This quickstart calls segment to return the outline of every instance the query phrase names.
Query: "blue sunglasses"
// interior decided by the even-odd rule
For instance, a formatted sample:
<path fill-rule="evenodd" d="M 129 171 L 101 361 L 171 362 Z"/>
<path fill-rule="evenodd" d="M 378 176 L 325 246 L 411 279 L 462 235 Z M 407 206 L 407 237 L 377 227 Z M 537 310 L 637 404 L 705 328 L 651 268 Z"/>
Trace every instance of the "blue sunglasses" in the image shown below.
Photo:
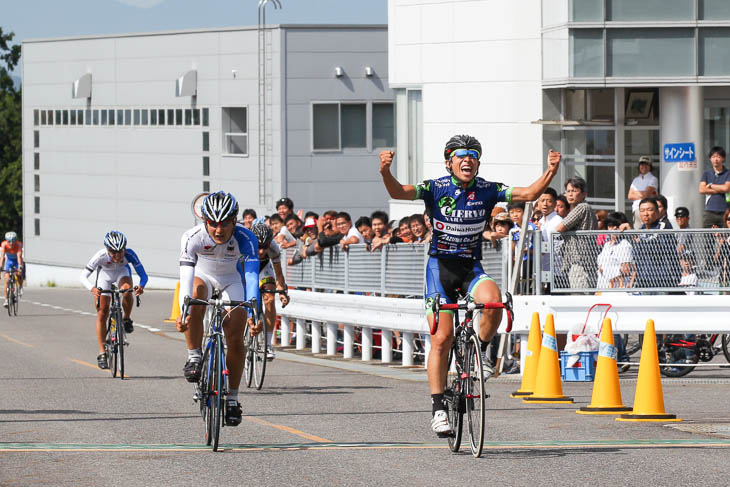
<path fill-rule="evenodd" d="M 451 152 L 450 157 L 454 157 L 455 156 L 460 158 L 464 158 L 468 156 L 474 159 L 479 160 L 480 156 L 479 152 L 475 150 L 471 149 L 457 149 Z"/>

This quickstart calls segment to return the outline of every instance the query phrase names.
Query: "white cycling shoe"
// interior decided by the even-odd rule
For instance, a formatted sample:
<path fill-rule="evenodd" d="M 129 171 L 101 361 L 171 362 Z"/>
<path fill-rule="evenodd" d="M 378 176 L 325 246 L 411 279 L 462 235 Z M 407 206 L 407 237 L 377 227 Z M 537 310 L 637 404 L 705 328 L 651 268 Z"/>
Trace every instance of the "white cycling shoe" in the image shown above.
<path fill-rule="evenodd" d="M 267 347 L 266 352 L 266 360 L 269 361 L 273 361 L 276 356 L 276 355 L 272 347 Z"/>
<path fill-rule="evenodd" d="M 440 437 L 450 436 L 453 432 L 453 429 L 449 423 L 448 418 L 446 411 L 442 410 L 437 410 L 434 415 L 431 422 L 431 427 L 432 431 Z"/>

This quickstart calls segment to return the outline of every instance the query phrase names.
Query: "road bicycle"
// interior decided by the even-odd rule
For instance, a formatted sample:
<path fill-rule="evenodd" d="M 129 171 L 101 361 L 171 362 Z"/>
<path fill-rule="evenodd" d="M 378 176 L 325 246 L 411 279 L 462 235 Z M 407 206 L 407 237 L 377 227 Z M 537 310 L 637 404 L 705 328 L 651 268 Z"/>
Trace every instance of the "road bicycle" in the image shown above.
<path fill-rule="evenodd" d="M 123 289 L 119 289 L 113 282 L 110 290 L 100 290 L 101 294 L 109 294 L 111 299 L 105 344 L 105 350 L 107 358 L 107 364 L 113 378 L 116 378 L 118 370 L 121 381 L 125 378 L 124 371 L 125 365 L 124 350 L 129 344 L 126 339 L 126 333 L 124 327 L 122 306 L 121 302 L 123 294 L 133 292 L 138 287 Z M 138 308 L 140 304 L 140 298 L 136 295 L 136 304 Z M 97 298 L 96 304 L 97 310 L 100 305 L 100 299 Z"/>
<path fill-rule="evenodd" d="M 688 364 L 696 364 L 700 361 L 709 362 L 722 351 L 727 361 L 730 362 L 730 334 L 715 334 L 680 335 L 674 334 L 664 335 L 660 342 L 659 352 L 660 372 L 667 377 L 683 377 L 696 368 Z M 718 337 L 721 341 L 718 345 Z"/>
<path fill-rule="evenodd" d="M 17 316 L 18 312 L 19 299 L 20 295 L 19 270 L 14 267 L 8 273 L 7 305 L 8 316 Z"/>
<path fill-rule="evenodd" d="M 254 335 L 247 323 L 244 335 L 244 340 L 246 351 L 244 366 L 244 376 L 247 387 L 251 387 L 253 382 L 257 390 L 261 390 L 264 382 L 266 368 L 267 356 L 266 350 L 267 344 L 267 329 L 274 329 L 274 324 L 267 324 L 265 319 L 261 319 L 261 330 Z M 270 290 L 260 289 L 261 294 L 288 294 L 287 290 Z"/>
<path fill-rule="evenodd" d="M 220 435 L 220 429 L 225 423 L 225 407 L 228 394 L 228 370 L 226 366 L 226 360 L 223 329 L 223 320 L 235 308 L 242 307 L 252 311 L 257 322 L 260 318 L 257 303 L 255 297 L 248 301 L 229 301 L 220 299 L 221 294 L 219 290 L 214 289 L 211 299 L 203 300 L 186 296 L 183 303 L 182 320 L 186 319 L 191 305 L 199 305 L 208 306 L 204 319 L 204 346 L 200 378 L 194 389 L 194 401 L 199 402 L 200 412 L 205 424 L 205 433 L 206 445 L 212 446 L 213 451 L 218 451 Z"/>
<path fill-rule="evenodd" d="M 507 316 L 507 334 L 511 331 L 514 316 L 512 309 L 512 295 L 506 292 L 503 303 L 475 303 L 470 296 L 456 304 L 440 304 L 440 294 L 435 296 L 430 307 L 434 317 L 432 335 L 438 327 L 439 311 L 454 310 L 454 337 L 448 360 L 449 370 L 455 370 L 444 392 L 444 400 L 453 434 L 448 435 L 448 443 L 452 452 L 458 452 L 462 441 L 463 416 L 466 412 L 471 451 L 474 457 L 480 457 L 483 449 L 486 400 L 489 396 L 485 393 L 485 382 L 479 338 L 473 327 L 473 311 L 484 309 L 505 309 Z M 458 310 L 466 310 L 464 320 L 460 322 Z"/>

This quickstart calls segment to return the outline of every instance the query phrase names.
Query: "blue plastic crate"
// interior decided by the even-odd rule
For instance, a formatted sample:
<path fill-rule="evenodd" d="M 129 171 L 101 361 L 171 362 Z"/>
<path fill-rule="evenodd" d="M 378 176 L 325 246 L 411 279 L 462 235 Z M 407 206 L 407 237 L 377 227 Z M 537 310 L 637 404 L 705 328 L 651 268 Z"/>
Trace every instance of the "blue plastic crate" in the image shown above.
<path fill-rule="evenodd" d="M 598 355 L 598 351 L 588 352 L 578 352 L 579 360 L 571 367 L 566 367 L 566 365 L 572 355 L 564 351 L 560 351 L 560 361 L 561 379 L 565 382 L 571 381 L 578 382 L 589 382 L 594 380 Z"/>

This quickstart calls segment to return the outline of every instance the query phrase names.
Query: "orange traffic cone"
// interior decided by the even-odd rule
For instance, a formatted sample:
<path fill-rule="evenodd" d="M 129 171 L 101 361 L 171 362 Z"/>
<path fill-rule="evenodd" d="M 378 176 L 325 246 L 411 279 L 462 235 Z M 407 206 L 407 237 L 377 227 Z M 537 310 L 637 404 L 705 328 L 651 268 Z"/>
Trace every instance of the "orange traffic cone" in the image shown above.
<path fill-rule="evenodd" d="M 666 414 L 664 407 L 663 394 L 660 375 L 655 329 L 653 320 L 649 319 L 647 323 L 643 341 L 633 411 L 629 414 L 622 414 L 616 421 L 635 421 L 676 422 L 682 420 L 671 414 Z"/>
<path fill-rule="evenodd" d="M 526 355 L 524 372 L 520 389 L 511 394 L 511 398 L 520 398 L 534 394 L 537 373 L 538 363 L 541 345 L 541 333 L 539 317 L 539 313 L 535 312 L 532 315 L 532 320 L 528 338 L 527 354 Z"/>
<path fill-rule="evenodd" d="M 523 398 L 523 402 L 530 403 L 573 403 L 573 398 L 569 397 L 563 395 L 561 381 L 557 342 L 555 335 L 554 321 L 552 314 L 548 314 L 542 340 L 542 345 L 538 362 L 538 368 L 534 393 L 531 396 Z"/>
<path fill-rule="evenodd" d="M 582 407 L 575 413 L 584 414 L 610 414 L 631 411 L 631 408 L 624 406 L 622 402 L 616 359 L 617 353 L 614 342 L 610 317 L 603 320 L 592 398 L 590 405 L 586 407 Z"/>
<path fill-rule="evenodd" d="M 176 285 L 171 311 L 170 317 L 163 322 L 175 322 L 180 315 L 179 298 L 179 292 L 180 282 L 178 281 Z"/>

